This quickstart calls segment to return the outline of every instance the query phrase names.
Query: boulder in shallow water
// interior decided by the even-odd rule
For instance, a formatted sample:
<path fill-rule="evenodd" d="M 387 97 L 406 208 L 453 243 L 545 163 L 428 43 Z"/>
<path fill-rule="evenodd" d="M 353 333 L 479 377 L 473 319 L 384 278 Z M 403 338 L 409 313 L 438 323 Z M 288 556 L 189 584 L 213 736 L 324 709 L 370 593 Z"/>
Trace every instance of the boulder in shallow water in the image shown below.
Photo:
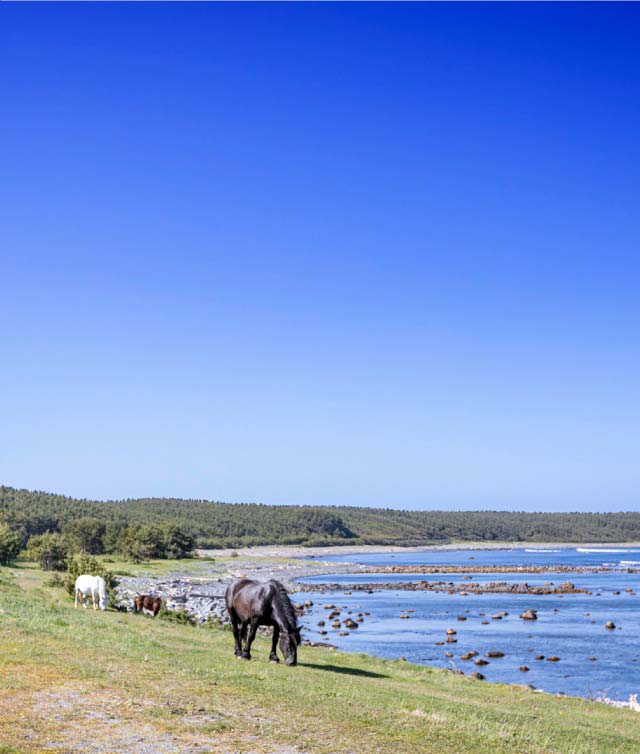
<path fill-rule="evenodd" d="M 605 624 L 605 628 L 609 630 L 614 630 L 616 627 L 613 621 L 609 621 Z"/>
<path fill-rule="evenodd" d="M 470 678 L 471 677 L 477 680 L 485 680 L 485 676 L 481 673 L 476 671 L 470 674 Z"/>
<path fill-rule="evenodd" d="M 537 610 L 533 609 L 527 609 L 522 613 L 520 614 L 520 618 L 524 620 L 537 620 Z"/>

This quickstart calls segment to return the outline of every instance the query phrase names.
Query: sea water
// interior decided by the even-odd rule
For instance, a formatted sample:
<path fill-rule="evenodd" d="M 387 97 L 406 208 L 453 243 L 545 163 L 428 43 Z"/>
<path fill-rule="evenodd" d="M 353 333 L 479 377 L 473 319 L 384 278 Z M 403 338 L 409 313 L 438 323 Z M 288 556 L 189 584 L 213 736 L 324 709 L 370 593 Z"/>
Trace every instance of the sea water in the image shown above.
<path fill-rule="evenodd" d="M 368 592 L 300 592 L 294 596 L 295 601 L 313 600 L 312 612 L 303 619 L 305 637 L 317 641 L 327 640 L 344 651 L 364 652 L 389 658 L 405 657 L 408 661 L 471 672 L 479 669 L 488 681 L 530 684 L 544 691 L 591 698 L 606 697 L 623 700 L 640 691 L 640 576 L 626 571 L 640 561 L 640 549 L 593 548 L 486 550 L 458 550 L 394 553 L 370 553 L 365 555 L 322 557 L 322 561 L 355 562 L 371 566 L 403 565 L 526 566 L 588 566 L 603 569 L 596 572 L 527 574 L 471 573 L 471 583 L 503 581 L 538 586 L 551 581 L 555 585 L 569 581 L 592 594 L 539 595 L 490 593 L 461 595 L 444 592 L 416 592 L 397 589 Z M 464 574 L 384 573 L 317 575 L 303 580 L 315 584 L 398 583 L 423 580 L 461 583 Z M 340 637 L 327 618 L 328 603 L 341 607 L 341 621 L 358 613 L 371 613 L 348 636 Z M 490 664 L 479 667 L 459 657 L 472 649 Z M 524 621 L 518 616 L 529 607 L 537 610 L 538 621 Z M 456 643 L 444 644 L 447 629 L 455 630 Z M 320 635 L 317 621 L 325 619 L 327 636 Z M 504 652 L 504 658 L 483 658 L 490 651 Z M 509 614 L 498 621 L 491 616 L 504 612 Z M 615 630 L 604 628 L 607 621 L 615 622 Z M 560 657 L 558 663 L 546 660 L 550 656 Z"/>

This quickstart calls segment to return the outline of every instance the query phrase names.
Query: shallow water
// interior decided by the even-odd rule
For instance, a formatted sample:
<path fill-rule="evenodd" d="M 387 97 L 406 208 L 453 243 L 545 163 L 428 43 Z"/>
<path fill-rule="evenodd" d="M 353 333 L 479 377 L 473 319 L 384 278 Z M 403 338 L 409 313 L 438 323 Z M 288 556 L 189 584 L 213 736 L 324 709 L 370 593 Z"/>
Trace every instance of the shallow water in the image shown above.
<path fill-rule="evenodd" d="M 540 595 L 486 594 L 464 596 L 457 594 L 392 590 L 369 593 L 357 592 L 297 593 L 295 601 L 314 600 L 313 613 L 304 617 L 305 636 L 312 640 L 328 640 L 343 650 L 361 652 L 392 658 L 403 656 L 408 660 L 432 666 L 458 668 L 467 673 L 479 669 L 488 681 L 531 684 L 545 691 L 585 697 L 605 696 L 621 700 L 640 690 L 640 596 L 628 594 L 625 589 L 640 590 L 640 574 L 629 574 L 619 566 L 620 561 L 640 560 L 640 550 L 612 553 L 603 551 L 583 552 L 568 549 L 555 552 L 527 552 L 522 550 L 385 553 L 333 558 L 372 565 L 406 565 L 429 564 L 454 565 L 599 565 L 615 562 L 616 569 L 596 573 L 556 574 L 472 574 L 472 583 L 493 581 L 526 582 L 533 585 L 571 581 L 579 588 L 589 589 L 594 594 Z M 307 578 L 314 583 L 402 582 L 419 580 L 460 582 L 462 574 L 342 574 Z M 342 638 L 326 619 L 328 603 L 344 608 L 340 617 L 344 620 L 349 612 L 370 612 L 361 625 Z M 501 651 L 506 655 L 480 668 L 459 656 L 471 650 L 480 652 Z M 538 610 L 538 621 L 524 621 L 517 616 L 528 607 Z M 436 645 L 445 641 L 447 628 L 455 629 L 457 643 Z M 538 655 L 561 657 L 559 663 L 533 659 Z M 318 634 L 317 620 L 325 620 L 326 638 Z M 498 621 L 490 617 L 504 611 L 510 614 Z M 617 628 L 612 631 L 605 628 L 606 621 L 613 620 Z M 410 609 L 409 620 L 398 617 Z M 529 673 L 518 670 L 523 664 L 530 668 Z"/>
<path fill-rule="evenodd" d="M 640 564 L 640 549 L 628 548 L 604 548 L 531 548 L 472 550 L 433 550 L 421 552 L 416 551 L 393 553 L 370 553 L 347 556 L 343 555 L 322 556 L 321 560 L 327 562 L 356 562 L 365 565 L 461 565 L 469 566 L 499 565 L 537 565 L 544 566 L 555 565 L 578 566 L 612 566 Z"/>

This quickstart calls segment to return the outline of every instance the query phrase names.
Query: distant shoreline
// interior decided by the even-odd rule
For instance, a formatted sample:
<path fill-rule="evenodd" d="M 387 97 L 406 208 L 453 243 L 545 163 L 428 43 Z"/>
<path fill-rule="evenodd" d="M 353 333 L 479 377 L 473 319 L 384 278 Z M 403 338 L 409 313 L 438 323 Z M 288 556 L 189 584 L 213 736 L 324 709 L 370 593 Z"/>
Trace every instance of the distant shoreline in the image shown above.
<path fill-rule="evenodd" d="M 459 542 L 446 544 L 413 546 L 406 547 L 395 545 L 356 545 L 311 547 L 299 545 L 272 545 L 238 548 L 210 549 L 197 549 L 198 556 L 212 558 L 231 557 L 234 553 L 243 558 L 301 558 L 318 559 L 325 556 L 343 555 L 347 556 L 378 553 L 429 552 L 464 550 L 547 549 L 594 548 L 602 549 L 631 548 L 640 548 L 640 542 L 606 543 L 590 543 L 550 542 L 546 543 L 532 542 Z"/>

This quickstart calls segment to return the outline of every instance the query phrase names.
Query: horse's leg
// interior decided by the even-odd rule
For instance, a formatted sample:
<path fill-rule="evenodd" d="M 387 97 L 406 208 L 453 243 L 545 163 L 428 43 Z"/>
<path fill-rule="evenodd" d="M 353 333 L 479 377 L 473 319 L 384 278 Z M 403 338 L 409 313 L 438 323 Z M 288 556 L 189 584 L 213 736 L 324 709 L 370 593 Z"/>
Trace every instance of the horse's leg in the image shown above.
<path fill-rule="evenodd" d="M 243 659 L 248 659 L 246 656 L 246 644 L 248 628 L 248 622 L 241 622 L 240 629 L 240 652 L 239 657 Z M 245 649 L 242 648 L 244 644 Z"/>
<path fill-rule="evenodd" d="M 235 654 L 237 658 L 242 654 L 241 639 L 241 635 L 238 617 L 236 613 L 230 611 L 229 613 L 234 637 L 235 645 Z"/>
<path fill-rule="evenodd" d="M 271 662 L 279 663 L 279 659 L 277 653 L 277 643 L 279 636 L 280 630 L 278 625 L 276 623 L 273 628 L 272 644 L 270 656 L 269 658 Z"/>
<path fill-rule="evenodd" d="M 92 589 L 92 595 L 93 609 L 96 610 L 97 610 L 96 594 L 95 590 Z"/>
<path fill-rule="evenodd" d="M 258 618 L 252 618 L 245 646 L 245 650 L 242 656 L 246 659 L 251 659 L 250 649 L 253 642 L 254 641 L 258 626 Z"/>
<path fill-rule="evenodd" d="M 75 593 L 74 607 L 77 609 L 78 605 L 78 591 L 76 588 Z"/>

